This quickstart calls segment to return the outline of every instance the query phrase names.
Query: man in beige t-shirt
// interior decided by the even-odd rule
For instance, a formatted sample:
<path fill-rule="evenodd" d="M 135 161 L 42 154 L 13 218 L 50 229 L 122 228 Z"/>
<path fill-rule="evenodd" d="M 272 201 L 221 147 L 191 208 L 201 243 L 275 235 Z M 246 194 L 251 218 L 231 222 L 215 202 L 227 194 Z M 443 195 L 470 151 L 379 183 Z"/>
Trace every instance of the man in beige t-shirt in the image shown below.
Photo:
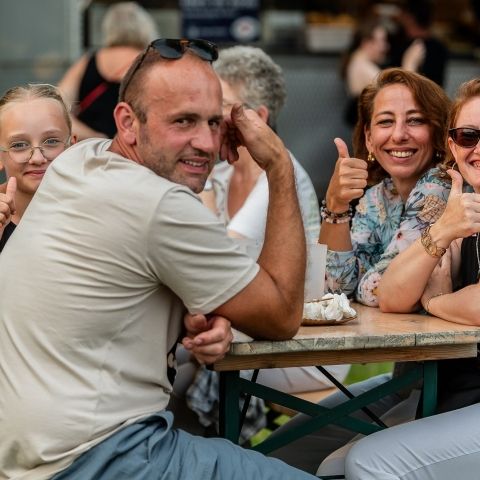
<path fill-rule="evenodd" d="M 177 478 L 314 478 L 280 462 L 239 448 L 226 441 L 200 438 L 171 428 L 172 414 L 165 412 L 173 382 L 175 345 L 180 334 L 185 307 L 191 313 L 214 313 L 229 319 L 232 325 L 252 336 L 275 339 L 290 338 L 297 330 L 301 321 L 305 262 L 304 233 L 296 194 L 292 162 L 281 141 L 253 111 L 234 105 L 230 119 L 223 121 L 221 88 L 210 62 L 216 59 L 216 47 L 204 41 L 158 41 L 154 42 L 132 66 L 122 83 L 119 102 L 114 112 L 118 133 L 113 141 L 96 139 L 83 141 L 59 156 L 49 169 L 35 197 L 0 258 L 0 478 L 71 480 Z M 196 194 L 200 192 L 219 152 L 222 157 L 234 162 L 238 144 L 247 147 L 269 179 L 270 197 L 265 243 L 257 264 L 240 252 L 214 215 L 204 208 Z M 215 331 L 215 320 L 204 327 Z"/>

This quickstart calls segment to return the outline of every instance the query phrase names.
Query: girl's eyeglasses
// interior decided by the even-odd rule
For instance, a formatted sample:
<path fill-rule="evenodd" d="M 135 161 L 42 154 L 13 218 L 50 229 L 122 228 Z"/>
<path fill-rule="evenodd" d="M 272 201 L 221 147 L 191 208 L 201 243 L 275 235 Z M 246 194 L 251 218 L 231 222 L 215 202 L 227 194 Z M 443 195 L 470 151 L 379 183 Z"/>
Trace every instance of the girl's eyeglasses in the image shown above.
<path fill-rule="evenodd" d="M 125 97 L 125 93 L 134 76 L 141 66 L 148 52 L 153 48 L 159 53 L 162 58 L 171 59 L 180 59 L 188 49 L 205 61 L 212 62 L 218 58 L 218 48 L 216 44 L 207 40 L 199 39 L 156 39 L 146 49 L 128 79 L 126 79 L 126 83 L 122 90 L 123 90 L 123 97 Z"/>
<path fill-rule="evenodd" d="M 469 127 L 461 127 L 449 129 L 449 135 L 456 144 L 462 147 L 467 148 L 471 148 L 475 147 L 478 143 L 480 139 L 480 130 Z"/>
<path fill-rule="evenodd" d="M 6 152 L 14 162 L 21 164 L 28 163 L 31 159 L 34 153 L 35 149 L 39 149 L 44 158 L 48 161 L 52 161 L 70 145 L 71 137 L 69 136 L 64 142 L 56 138 L 52 138 L 46 139 L 40 146 L 33 146 L 25 141 L 17 141 L 12 143 L 8 148 L 0 146 L 0 152 Z"/>

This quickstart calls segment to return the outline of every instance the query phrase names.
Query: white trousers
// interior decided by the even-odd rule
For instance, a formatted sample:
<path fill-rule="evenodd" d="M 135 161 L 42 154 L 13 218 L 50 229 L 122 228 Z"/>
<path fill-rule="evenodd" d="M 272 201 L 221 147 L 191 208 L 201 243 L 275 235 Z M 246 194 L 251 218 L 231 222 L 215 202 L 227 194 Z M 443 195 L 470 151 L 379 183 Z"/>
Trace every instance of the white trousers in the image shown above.
<path fill-rule="evenodd" d="M 322 461 L 330 454 L 346 444 L 355 437 L 356 433 L 336 425 L 329 424 L 269 454 L 271 456 L 281 459 L 287 463 L 300 469 L 314 474 Z M 357 396 L 386 382 L 391 378 L 391 374 L 383 374 L 349 386 L 348 389 Z M 370 410 L 374 412 L 377 416 L 381 416 L 403 401 L 398 394 L 394 393 L 369 405 Z M 298 414 L 288 422 L 273 432 L 272 438 L 294 427 L 298 427 L 310 421 L 312 417 L 302 414 Z M 348 398 L 340 391 L 331 395 L 319 402 L 323 407 L 332 408 L 344 402 Z M 372 421 L 362 410 L 352 413 L 353 417 L 368 421 Z"/>
<path fill-rule="evenodd" d="M 347 480 L 478 480 L 480 476 L 480 403 L 465 408 L 418 420 L 381 431 L 366 437 L 356 443 L 346 457 L 345 470 Z"/>

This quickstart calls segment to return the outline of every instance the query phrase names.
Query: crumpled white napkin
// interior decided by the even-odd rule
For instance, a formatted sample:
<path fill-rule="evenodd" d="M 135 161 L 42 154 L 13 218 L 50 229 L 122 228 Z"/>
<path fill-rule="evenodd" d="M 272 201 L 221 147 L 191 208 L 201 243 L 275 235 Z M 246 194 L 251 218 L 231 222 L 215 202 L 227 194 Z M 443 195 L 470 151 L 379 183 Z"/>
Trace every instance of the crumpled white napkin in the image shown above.
<path fill-rule="evenodd" d="M 310 302 L 304 303 L 303 318 L 315 320 L 330 320 L 338 321 L 347 318 L 351 318 L 356 316 L 356 311 L 351 307 L 348 299 L 344 293 L 338 294 L 333 294 L 329 293 L 324 295 L 321 300 L 314 302 Z"/>

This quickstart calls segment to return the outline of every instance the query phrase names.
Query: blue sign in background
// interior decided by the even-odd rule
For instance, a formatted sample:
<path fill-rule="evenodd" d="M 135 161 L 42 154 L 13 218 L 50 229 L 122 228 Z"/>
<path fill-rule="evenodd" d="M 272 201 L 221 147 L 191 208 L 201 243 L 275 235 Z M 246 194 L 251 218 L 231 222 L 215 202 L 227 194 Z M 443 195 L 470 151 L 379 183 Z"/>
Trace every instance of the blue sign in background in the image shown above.
<path fill-rule="evenodd" d="M 220 43 L 225 42 L 246 43 L 258 41 L 260 37 L 260 27 L 259 14 L 260 0 L 180 0 L 180 8 L 182 12 L 182 33 L 185 38 L 203 38 Z"/>

